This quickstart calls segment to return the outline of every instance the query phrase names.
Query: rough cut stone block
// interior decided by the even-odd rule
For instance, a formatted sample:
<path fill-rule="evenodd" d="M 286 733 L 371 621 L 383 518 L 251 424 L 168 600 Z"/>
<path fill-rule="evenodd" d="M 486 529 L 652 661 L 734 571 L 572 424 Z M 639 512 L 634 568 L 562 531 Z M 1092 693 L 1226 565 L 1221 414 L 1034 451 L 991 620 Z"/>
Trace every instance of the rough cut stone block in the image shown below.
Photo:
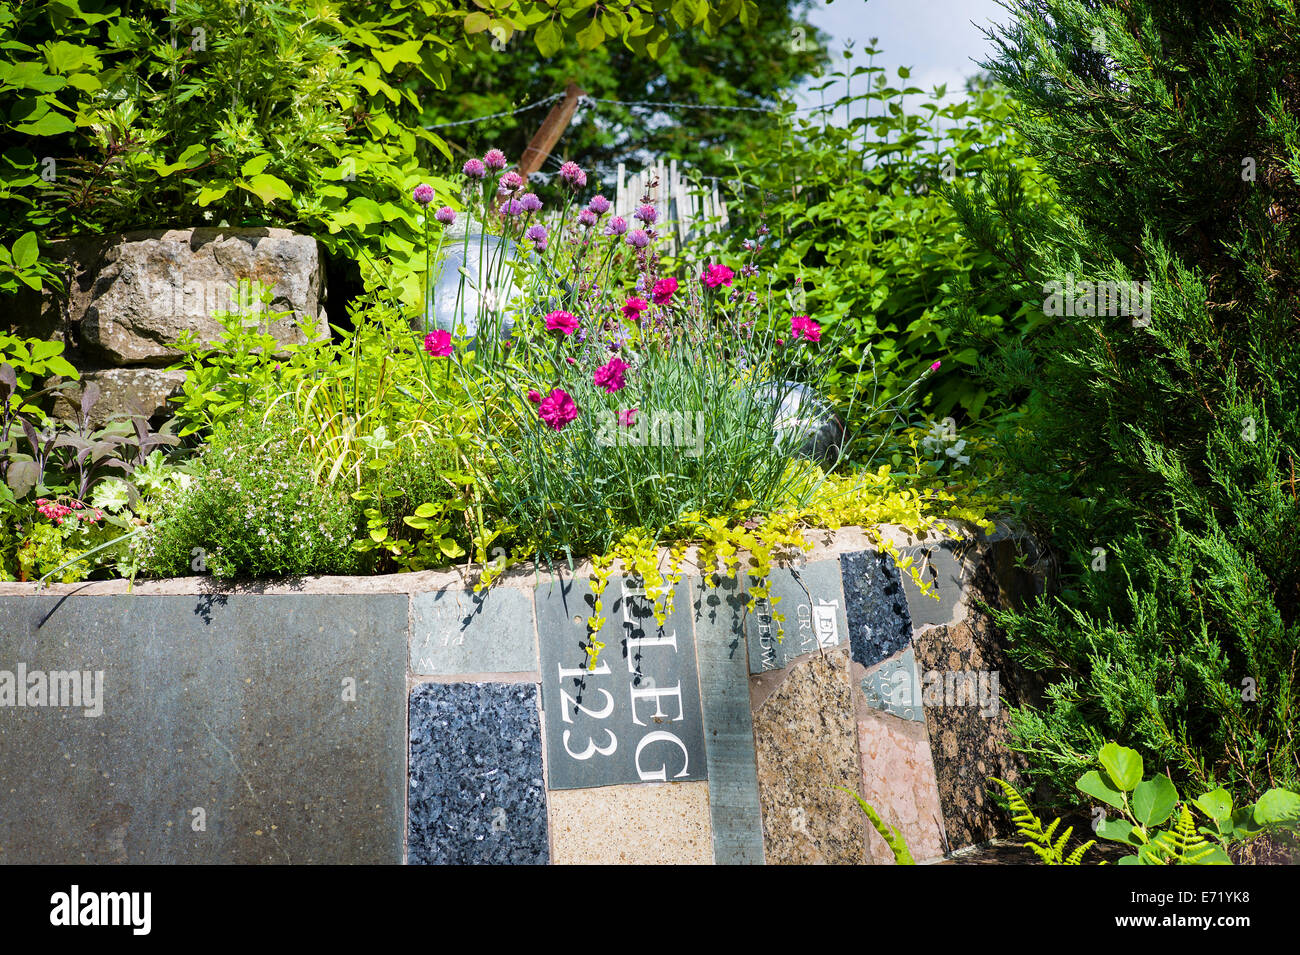
<path fill-rule="evenodd" d="M 735 578 L 719 578 L 716 587 L 706 587 L 700 578 L 691 581 L 704 722 L 715 861 L 720 864 L 763 864 L 762 820 L 758 786 L 745 645 L 741 640 L 746 600 Z"/>
<path fill-rule="evenodd" d="M 100 387 L 100 396 L 89 410 L 90 427 L 97 428 L 114 419 L 122 420 L 140 416 L 151 419 L 170 417 L 174 412 L 174 404 L 167 399 L 182 393 L 187 374 L 183 371 L 170 371 L 154 368 L 114 368 L 95 371 L 83 371 L 79 382 L 61 391 L 55 400 L 52 412 L 53 417 L 68 420 L 76 420 L 80 410 L 80 400 L 84 387 L 92 381 Z"/>
<path fill-rule="evenodd" d="M 860 794 L 880 815 L 883 821 L 899 830 L 916 861 L 924 861 L 941 857 L 945 850 L 942 814 L 929 741 L 925 724 L 897 719 L 877 712 L 861 711 L 857 723 L 862 779 Z M 867 829 L 867 847 L 872 862 L 876 864 L 894 864 L 894 853 L 872 826 Z"/>
<path fill-rule="evenodd" d="M 860 551 L 840 555 L 840 559 L 849 626 L 852 659 L 865 667 L 871 667 L 908 646 L 911 642 L 912 624 L 898 569 L 889 554 L 872 551 Z"/>
<path fill-rule="evenodd" d="M 413 594 L 412 601 L 411 668 L 416 674 L 451 675 L 499 673 L 536 673 L 538 665 L 531 592 L 498 585 L 480 593 L 454 587 L 435 592 Z"/>
<path fill-rule="evenodd" d="M 840 568 L 836 561 L 816 561 L 800 567 L 774 568 L 768 579 L 769 592 L 774 604 L 767 599 L 758 600 L 755 610 L 746 617 L 745 626 L 749 644 L 750 669 L 754 673 L 779 669 L 798 656 L 838 646 L 850 637 L 840 579 Z M 785 619 L 780 626 L 785 635 L 780 637 L 773 613 L 782 613 Z"/>
<path fill-rule="evenodd" d="M 84 717 L 84 707 L 0 707 L 0 860 L 13 863 L 401 863 L 403 852 L 406 764 L 405 732 L 407 598 L 403 595 L 298 595 L 0 597 L 0 670 L 103 672 L 102 714 Z"/>
<path fill-rule="evenodd" d="M 878 665 L 863 678 L 860 683 L 865 703 L 869 708 L 885 712 L 904 720 L 923 722 L 921 683 L 918 673 L 913 649 L 910 647 Z"/>
<path fill-rule="evenodd" d="M 12 326 L 31 334 L 77 340 L 86 360 L 108 365 L 167 364 L 180 354 L 171 345 L 185 329 L 194 331 L 203 341 L 212 342 L 222 333 L 211 313 L 231 307 L 230 289 L 241 279 L 255 279 L 272 287 L 271 311 L 294 314 L 271 324 L 270 331 L 281 342 L 303 341 L 294 319 L 323 320 L 323 264 L 314 238 L 278 228 L 151 230 L 51 243 L 50 253 L 71 265 L 68 297 L 28 298 Z M 323 322 L 316 333 L 329 334 L 328 325 Z"/>
<path fill-rule="evenodd" d="M 549 858 L 548 837 L 536 685 L 530 684 L 458 683 L 418 685 L 410 694 L 410 778 L 408 860 L 412 864 L 546 864 Z"/>
<path fill-rule="evenodd" d="M 541 584 L 535 592 L 548 758 L 548 784 L 551 789 L 585 788 L 635 782 L 675 782 L 706 779 L 705 749 L 689 592 L 685 581 L 676 587 L 674 607 L 662 628 L 657 625 L 648 599 L 628 590 L 622 581 L 611 580 L 601 602 L 605 623 L 597 636 L 603 644 L 595 671 L 587 670 L 587 622 L 595 603 L 586 579 Z"/>
<path fill-rule="evenodd" d="M 957 625 L 931 627 L 915 637 L 917 665 L 921 675 L 923 701 L 947 836 L 953 850 L 1013 833 L 1007 818 L 991 800 L 988 779 L 994 776 L 1019 784 L 1023 759 L 1010 750 L 1010 707 L 1021 704 L 1029 682 L 1001 648 L 998 631 L 987 616 L 973 612 Z M 980 567 L 974 576 L 974 595 L 996 606 L 996 589 L 986 567 Z"/>
<path fill-rule="evenodd" d="M 708 784 L 701 782 L 607 786 L 597 789 L 553 790 L 549 793 L 554 864 L 659 865 L 711 864 L 713 860 Z"/>
<path fill-rule="evenodd" d="M 813 656 L 787 666 L 783 680 L 754 714 L 759 786 L 763 817 L 765 856 L 769 864 L 860 864 L 865 860 L 865 817 L 852 797 L 834 787 L 856 788 L 860 773 L 847 651 L 840 649 Z"/>

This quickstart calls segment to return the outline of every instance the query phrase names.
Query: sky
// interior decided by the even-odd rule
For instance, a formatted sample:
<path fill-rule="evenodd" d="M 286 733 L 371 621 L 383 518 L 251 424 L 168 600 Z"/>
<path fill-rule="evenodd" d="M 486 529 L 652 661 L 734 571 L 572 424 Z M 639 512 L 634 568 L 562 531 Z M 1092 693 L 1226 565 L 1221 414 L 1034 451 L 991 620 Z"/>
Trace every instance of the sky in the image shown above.
<path fill-rule="evenodd" d="M 873 36 L 880 52 L 874 65 L 887 67 L 889 79 L 896 80 L 899 65 L 912 70 L 908 82 L 928 91 L 934 86 L 947 83 L 949 97 L 962 94 L 964 81 L 980 69 L 975 63 L 991 51 L 991 45 L 976 26 L 1008 20 L 1008 11 L 993 0 L 836 0 L 830 3 L 817 0 L 808 17 L 812 24 L 829 34 L 835 72 L 844 68 L 841 55 L 847 43 L 853 43 L 853 58 L 847 62 L 853 67 L 868 65 L 868 58 L 860 53 Z M 802 105 L 817 105 L 821 95 L 810 90 L 825 80 L 812 80 L 796 97 Z M 826 90 L 827 101 L 842 94 L 842 88 Z"/>

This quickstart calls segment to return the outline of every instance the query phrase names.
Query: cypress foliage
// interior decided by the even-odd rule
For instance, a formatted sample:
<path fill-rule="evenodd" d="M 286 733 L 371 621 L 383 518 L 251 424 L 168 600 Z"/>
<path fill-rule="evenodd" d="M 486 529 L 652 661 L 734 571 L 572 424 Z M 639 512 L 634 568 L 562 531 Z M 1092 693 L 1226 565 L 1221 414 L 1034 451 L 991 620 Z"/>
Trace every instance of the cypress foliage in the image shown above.
<path fill-rule="evenodd" d="M 1018 659 L 1050 678 L 1043 705 L 1015 712 L 1017 738 L 1036 771 L 1067 793 L 1102 741 L 1117 739 L 1193 786 L 1225 785 L 1247 799 L 1274 785 L 1300 789 L 1300 230 L 1300 18 L 1291 0 L 1011 0 L 1012 22 L 989 32 L 999 51 L 986 68 L 1019 102 L 1015 122 L 1038 161 L 1058 185 L 1058 209 L 1028 205 L 1013 170 L 990 174 L 949 191 L 967 234 L 1013 267 L 1020 299 L 1043 307 L 1049 318 L 1020 340 L 997 342 L 975 313 L 955 317 L 959 331 L 987 345 L 983 374 L 1025 401 L 998 437 L 1030 525 L 1051 540 L 1060 560 L 1060 592 L 1021 612 L 1000 615 Z M 1124 313 L 1088 283 L 1150 282 L 1149 313 L 1139 287 Z"/>

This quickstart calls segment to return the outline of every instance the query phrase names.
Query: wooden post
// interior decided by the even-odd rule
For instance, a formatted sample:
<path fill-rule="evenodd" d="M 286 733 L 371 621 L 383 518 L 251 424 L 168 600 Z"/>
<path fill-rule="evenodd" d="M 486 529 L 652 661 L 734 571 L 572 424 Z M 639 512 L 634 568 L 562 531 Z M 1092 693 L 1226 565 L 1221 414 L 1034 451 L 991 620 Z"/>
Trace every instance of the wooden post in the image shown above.
<path fill-rule="evenodd" d="M 579 97 L 586 94 L 571 80 L 566 87 L 564 99 L 556 103 L 525 150 L 521 158 L 518 169 L 519 174 L 526 179 L 532 173 L 540 169 L 570 122 L 576 110 Z"/>

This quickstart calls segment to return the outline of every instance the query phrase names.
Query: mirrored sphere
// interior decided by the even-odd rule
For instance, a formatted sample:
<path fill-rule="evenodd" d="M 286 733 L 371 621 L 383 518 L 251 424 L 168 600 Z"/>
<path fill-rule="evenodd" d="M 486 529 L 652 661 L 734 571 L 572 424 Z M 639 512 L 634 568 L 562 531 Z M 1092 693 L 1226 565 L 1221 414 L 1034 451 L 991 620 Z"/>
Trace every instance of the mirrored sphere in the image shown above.
<path fill-rule="evenodd" d="M 480 321 L 499 323 L 499 337 L 504 340 L 511 336 L 514 325 L 513 312 L 523 306 L 523 290 L 514 282 L 515 272 L 504 264 L 519 257 L 517 246 L 510 240 L 475 232 L 467 236 L 448 236 L 443 248 L 444 259 L 431 286 L 425 320 L 427 329 L 438 328 L 469 339 L 477 338 Z"/>
<path fill-rule="evenodd" d="M 767 400 L 779 403 L 774 417 L 775 442 L 778 446 L 788 440 L 798 441 L 798 454 L 822 464 L 828 464 L 837 457 L 844 437 L 843 425 L 827 403 L 806 385 L 791 381 L 777 382 L 760 387 L 759 395 Z"/>

